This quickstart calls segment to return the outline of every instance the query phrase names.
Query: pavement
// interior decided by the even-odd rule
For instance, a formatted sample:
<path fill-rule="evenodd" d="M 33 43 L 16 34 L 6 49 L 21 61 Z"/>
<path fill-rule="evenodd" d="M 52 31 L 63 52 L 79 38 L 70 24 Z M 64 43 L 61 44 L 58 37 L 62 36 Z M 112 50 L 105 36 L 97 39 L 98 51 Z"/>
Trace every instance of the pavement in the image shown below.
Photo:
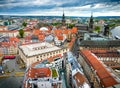
<path fill-rule="evenodd" d="M 66 88 L 66 83 L 65 80 L 66 82 L 65 77 L 63 71 L 61 75 L 62 81 L 62 88 Z"/>
<path fill-rule="evenodd" d="M 21 87 L 23 83 L 22 79 L 23 81 L 23 77 L 9 77 L 7 78 L 0 78 L 0 88 L 21 88 Z"/>
<path fill-rule="evenodd" d="M 0 88 L 21 88 L 22 84 L 23 84 L 23 80 L 24 76 L 25 68 L 24 69 L 18 68 L 20 67 L 19 63 L 18 65 L 16 60 L 19 58 L 17 58 L 15 59 L 9 60 L 3 64 L 3 69 L 4 67 L 5 74 L 1 75 L 0 76 Z"/>

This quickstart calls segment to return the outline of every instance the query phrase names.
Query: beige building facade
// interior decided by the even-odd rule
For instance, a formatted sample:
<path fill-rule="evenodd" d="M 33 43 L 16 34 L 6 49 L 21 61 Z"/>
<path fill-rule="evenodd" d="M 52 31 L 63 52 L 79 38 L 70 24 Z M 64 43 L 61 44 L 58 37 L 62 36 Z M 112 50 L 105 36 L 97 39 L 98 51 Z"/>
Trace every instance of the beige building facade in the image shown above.
<path fill-rule="evenodd" d="M 27 67 L 31 65 L 33 63 L 38 62 L 36 61 L 41 61 L 51 57 L 55 56 L 59 54 L 63 55 L 63 54 L 68 51 L 70 50 L 66 47 L 58 47 L 46 42 L 41 42 L 43 43 L 37 43 L 25 45 L 19 46 L 19 54 L 22 60 L 25 62 L 26 66 Z"/>

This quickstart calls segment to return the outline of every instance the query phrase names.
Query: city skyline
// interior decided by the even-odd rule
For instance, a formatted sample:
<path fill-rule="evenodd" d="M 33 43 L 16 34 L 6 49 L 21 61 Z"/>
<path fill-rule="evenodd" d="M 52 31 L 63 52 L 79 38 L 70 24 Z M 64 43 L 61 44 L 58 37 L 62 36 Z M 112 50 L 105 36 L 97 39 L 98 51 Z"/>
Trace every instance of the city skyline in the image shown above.
<path fill-rule="evenodd" d="M 27 1 L 29 0 L 1 0 L 0 3 L 0 15 L 29 15 L 33 16 L 31 15 L 38 16 L 61 16 L 63 13 L 63 9 L 64 11 L 66 16 L 90 16 L 92 11 L 93 13 L 93 15 L 96 16 L 120 16 L 120 0 L 85 0 L 87 1 L 81 0 L 68 0 L 70 1 L 64 0 L 65 1 L 61 0 L 47 0 L 41 1 L 43 0 L 33 0 Z"/>

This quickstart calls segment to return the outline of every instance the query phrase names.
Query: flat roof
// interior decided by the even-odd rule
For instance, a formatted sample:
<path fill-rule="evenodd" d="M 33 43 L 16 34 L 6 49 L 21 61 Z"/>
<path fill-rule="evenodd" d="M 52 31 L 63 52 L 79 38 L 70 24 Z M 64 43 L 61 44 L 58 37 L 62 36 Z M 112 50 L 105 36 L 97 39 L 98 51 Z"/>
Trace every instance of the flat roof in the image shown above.
<path fill-rule="evenodd" d="M 96 73 L 98 76 L 102 85 L 104 85 L 104 87 L 110 87 L 117 84 L 120 84 L 120 79 L 116 76 L 114 75 L 116 74 L 114 74 L 107 69 L 109 68 L 107 68 L 103 65 L 104 64 L 99 61 L 101 60 L 98 60 L 96 56 L 88 50 L 81 50 L 81 52 L 85 57 L 85 58 L 93 68 L 96 72 Z"/>
<path fill-rule="evenodd" d="M 37 43 L 25 45 L 23 45 L 19 47 L 23 52 L 26 56 L 30 56 L 37 55 L 48 52 L 51 52 L 56 50 L 60 50 L 61 48 L 58 47 L 46 42 L 41 42 L 43 43 Z M 41 48 L 42 47 L 44 48 Z"/>
<path fill-rule="evenodd" d="M 40 78 L 47 77 L 51 77 L 51 73 L 52 75 L 50 68 L 45 67 L 43 68 L 29 68 L 29 69 L 26 75 L 28 79 L 29 78 Z"/>

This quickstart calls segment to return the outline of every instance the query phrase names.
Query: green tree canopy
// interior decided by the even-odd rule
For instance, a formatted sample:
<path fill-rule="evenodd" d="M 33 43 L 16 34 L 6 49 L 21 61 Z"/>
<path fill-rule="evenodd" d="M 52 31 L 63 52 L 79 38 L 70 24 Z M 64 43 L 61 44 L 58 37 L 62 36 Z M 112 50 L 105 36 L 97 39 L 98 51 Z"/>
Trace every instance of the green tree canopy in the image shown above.
<path fill-rule="evenodd" d="M 20 37 L 23 38 L 24 36 L 24 30 L 22 29 L 20 29 L 19 32 Z"/>
<path fill-rule="evenodd" d="M 94 31 L 98 33 L 100 32 L 100 26 L 95 26 Z"/>
<path fill-rule="evenodd" d="M 73 28 L 75 25 L 76 24 L 68 24 L 68 28 Z"/>
<path fill-rule="evenodd" d="M 22 26 L 26 27 L 28 25 L 26 24 L 28 23 L 24 22 L 23 21 Z"/>

